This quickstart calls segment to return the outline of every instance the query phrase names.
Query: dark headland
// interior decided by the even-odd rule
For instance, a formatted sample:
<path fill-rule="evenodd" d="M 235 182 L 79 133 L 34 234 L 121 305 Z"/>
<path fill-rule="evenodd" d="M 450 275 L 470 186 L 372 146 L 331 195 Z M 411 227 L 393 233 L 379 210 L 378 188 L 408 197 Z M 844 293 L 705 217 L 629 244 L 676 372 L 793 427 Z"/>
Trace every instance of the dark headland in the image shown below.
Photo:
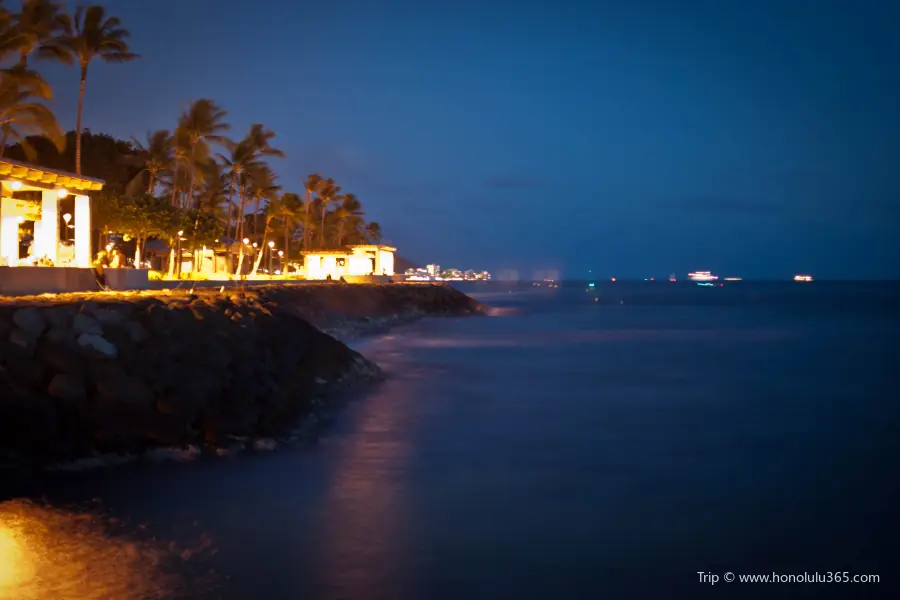
<path fill-rule="evenodd" d="M 343 285 L 334 283 L 252 287 L 243 292 L 217 291 L 48 295 L 35 297 L 0 299 L 0 467 L 34 467 L 108 454 L 136 455 L 161 447 L 205 448 L 218 451 L 245 440 L 282 436 L 315 418 L 316 409 L 337 392 L 381 379 L 380 368 L 340 341 L 429 315 L 480 315 L 483 309 L 476 301 L 449 286 L 425 284 Z"/>

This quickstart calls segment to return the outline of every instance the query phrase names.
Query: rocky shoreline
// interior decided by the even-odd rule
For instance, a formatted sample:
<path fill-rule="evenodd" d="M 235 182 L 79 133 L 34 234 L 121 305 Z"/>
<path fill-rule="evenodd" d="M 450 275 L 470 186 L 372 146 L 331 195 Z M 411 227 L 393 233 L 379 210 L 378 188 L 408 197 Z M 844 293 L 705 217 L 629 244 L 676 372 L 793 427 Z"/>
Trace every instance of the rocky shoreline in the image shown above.
<path fill-rule="evenodd" d="M 314 423 L 330 397 L 382 379 L 379 367 L 342 343 L 428 315 L 482 315 L 482 307 L 474 300 L 448 286 L 427 284 L 350 285 L 332 284 L 268 285 L 239 292 L 210 290 L 139 293 L 66 294 L 0 300 L 0 467 L 26 468 L 65 463 L 87 466 L 136 456 L 177 457 L 207 451 L 219 455 L 248 446 L 268 450 L 276 438 L 290 440 Z"/>

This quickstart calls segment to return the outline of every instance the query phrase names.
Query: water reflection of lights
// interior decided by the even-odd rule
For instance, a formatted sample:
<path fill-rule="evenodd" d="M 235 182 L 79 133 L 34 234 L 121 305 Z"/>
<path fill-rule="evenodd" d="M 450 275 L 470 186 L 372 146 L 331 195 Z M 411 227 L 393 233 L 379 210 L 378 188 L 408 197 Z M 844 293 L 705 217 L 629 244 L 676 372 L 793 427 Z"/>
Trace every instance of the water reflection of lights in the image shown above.
<path fill-rule="evenodd" d="M 328 509 L 321 551 L 322 567 L 319 571 L 322 584 L 337 597 L 402 597 L 397 571 L 408 560 L 409 466 L 416 428 L 414 407 L 422 392 L 417 383 L 405 377 L 402 381 L 395 381 L 355 407 L 353 433 L 338 442 L 338 459 L 326 499 Z M 388 341 L 386 347 L 371 349 L 383 366 L 382 356 L 391 349 Z M 409 365 L 395 359 L 395 368 L 405 370 Z"/>
<path fill-rule="evenodd" d="M 151 544 L 140 544 L 108 535 L 108 527 L 94 515 L 69 512 L 16 500 L 0 503 L 0 600 L 55 600 L 66 598 L 81 600 L 120 599 L 157 599 L 166 597 L 173 589 L 174 581 L 159 569 L 168 550 L 154 548 Z"/>

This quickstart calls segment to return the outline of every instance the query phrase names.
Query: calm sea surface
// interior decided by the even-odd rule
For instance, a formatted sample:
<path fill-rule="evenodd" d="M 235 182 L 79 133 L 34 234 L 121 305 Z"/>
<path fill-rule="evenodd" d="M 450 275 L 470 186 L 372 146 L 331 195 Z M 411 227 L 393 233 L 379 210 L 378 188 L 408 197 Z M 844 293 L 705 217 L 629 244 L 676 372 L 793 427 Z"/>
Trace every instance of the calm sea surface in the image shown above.
<path fill-rule="evenodd" d="M 900 287 L 895 284 L 740 284 L 711 288 L 665 283 L 602 284 L 595 288 L 471 287 L 477 297 L 499 309 L 494 317 L 426 321 L 356 345 L 390 374 L 386 383 L 347 404 L 315 443 L 264 453 L 179 464 L 140 465 L 31 479 L 5 477 L 0 485 L 0 599 L 194 598 L 415 600 L 533 598 L 857 598 L 882 596 L 897 588 L 900 432 Z M 881 585 L 701 583 L 697 571 L 782 574 L 841 572 L 881 575 Z"/>

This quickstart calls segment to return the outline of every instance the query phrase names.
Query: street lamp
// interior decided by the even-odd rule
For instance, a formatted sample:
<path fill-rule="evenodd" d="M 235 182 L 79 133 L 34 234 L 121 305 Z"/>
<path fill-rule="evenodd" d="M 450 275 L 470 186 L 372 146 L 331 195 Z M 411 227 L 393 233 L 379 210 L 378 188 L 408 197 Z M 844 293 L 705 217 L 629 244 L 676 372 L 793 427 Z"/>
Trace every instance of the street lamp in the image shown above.
<path fill-rule="evenodd" d="M 279 257 L 279 269 L 282 275 L 286 274 L 285 273 L 283 255 L 284 257 L 284 252 L 280 249 L 277 253 Z"/>
<path fill-rule="evenodd" d="M 69 224 L 72 218 L 72 215 L 68 213 L 63 214 L 63 219 L 65 223 L 65 232 L 64 241 L 68 243 L 68 232 Z"/>

